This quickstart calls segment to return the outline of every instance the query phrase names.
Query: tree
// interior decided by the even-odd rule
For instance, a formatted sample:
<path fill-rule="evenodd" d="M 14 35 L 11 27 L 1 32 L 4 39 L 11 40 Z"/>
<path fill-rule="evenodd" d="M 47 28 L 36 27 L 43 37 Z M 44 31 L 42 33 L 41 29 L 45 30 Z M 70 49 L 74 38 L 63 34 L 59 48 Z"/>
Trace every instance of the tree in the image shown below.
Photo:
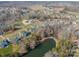
<path fill-rule="evenodd" d="M 57 56 L 61 57 L 72 56 L 74 55 L 73 50 L 72 52 L 73 45 L 71 41 L 72 40 L 58 40 L 58 42 L 56 48 L 55 48 L 51 51 L 53 51 L 53 56 Z"/>

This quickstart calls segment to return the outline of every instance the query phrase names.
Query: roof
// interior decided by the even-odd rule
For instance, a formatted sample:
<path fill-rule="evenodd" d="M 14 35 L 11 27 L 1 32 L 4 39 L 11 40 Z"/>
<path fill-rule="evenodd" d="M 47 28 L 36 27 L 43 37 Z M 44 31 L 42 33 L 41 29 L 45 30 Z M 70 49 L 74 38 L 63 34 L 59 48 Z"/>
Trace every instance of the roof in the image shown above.
<path fill-rule="evenodd" d="M 0 31 L 0 35 L 3 35 L 4 33 Z"/>
<path fill-rule="evenodd" d="M 7 40 L 3 40 L 0 44 L 1 49 L 2 48 L 5 48 L 11 43 Z"/>
<path fill-rule="evenodd" d="M 32 33 L 30 32 L 28 32 L 24 31 L 23 34 L 23 36 L 27 36 Z"/>

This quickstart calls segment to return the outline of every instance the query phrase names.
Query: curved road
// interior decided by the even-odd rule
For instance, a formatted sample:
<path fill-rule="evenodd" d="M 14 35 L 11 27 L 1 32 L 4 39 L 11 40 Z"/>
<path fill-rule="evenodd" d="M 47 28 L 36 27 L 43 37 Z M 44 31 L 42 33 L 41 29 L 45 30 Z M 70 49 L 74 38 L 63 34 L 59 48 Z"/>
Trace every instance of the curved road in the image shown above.
<path fill-rule="evenodd" d="M 41 42 L 42 42 L 48 39 L 54 39 L 57 44 L 57 39 L 51 36 L 52 37 L 47 37 L 42 39 Z"/>

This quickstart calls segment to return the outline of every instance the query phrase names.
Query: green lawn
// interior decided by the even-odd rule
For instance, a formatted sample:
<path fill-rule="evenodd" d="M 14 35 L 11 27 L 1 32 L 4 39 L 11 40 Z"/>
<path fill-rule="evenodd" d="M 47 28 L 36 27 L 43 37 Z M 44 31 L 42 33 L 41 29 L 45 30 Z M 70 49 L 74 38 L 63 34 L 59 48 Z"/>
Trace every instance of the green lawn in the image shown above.
<path fill-rule="evenodd" d="M 12 53 L 12 45 L 7 46 L 9 47 L 4 48 L 0 48 L 0 56 L 10 56 Z"/>

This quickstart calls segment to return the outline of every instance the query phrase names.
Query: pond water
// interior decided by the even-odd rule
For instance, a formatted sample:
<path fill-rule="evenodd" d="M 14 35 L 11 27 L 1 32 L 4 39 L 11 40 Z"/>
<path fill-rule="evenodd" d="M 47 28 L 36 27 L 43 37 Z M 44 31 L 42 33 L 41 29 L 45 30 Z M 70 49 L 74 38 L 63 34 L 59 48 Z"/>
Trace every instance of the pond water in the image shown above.
<path fill-rule="evenodd" d="M 49 39 L 47 40 L 46 40 L 42 43 L 44 44 L 41 44 L 35 48 L 35 49 L 29 52 L 29 53 L 23 56 L 27 57 L 43 57 L 47 51 L 48 52 L 50 49 L 51 51 L 53 47 L 54 48 L 56 45 L 56 43 L 54 39 Z"/>

